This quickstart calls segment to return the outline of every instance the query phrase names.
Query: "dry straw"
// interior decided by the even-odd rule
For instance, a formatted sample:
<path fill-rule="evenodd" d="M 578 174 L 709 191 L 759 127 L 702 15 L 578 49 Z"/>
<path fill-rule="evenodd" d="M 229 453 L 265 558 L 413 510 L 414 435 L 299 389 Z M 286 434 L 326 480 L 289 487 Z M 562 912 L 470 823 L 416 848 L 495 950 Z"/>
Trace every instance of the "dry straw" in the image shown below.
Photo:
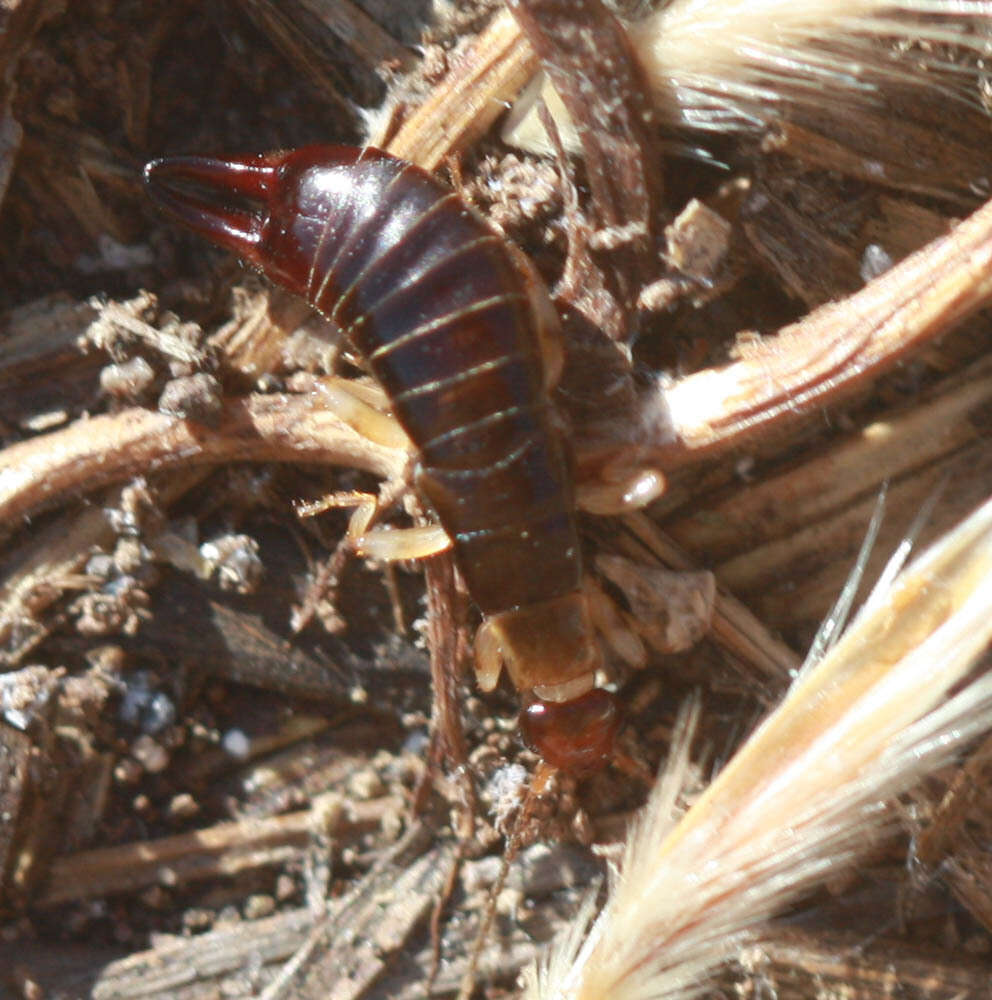
<path fill-rule="evenodd" d="M 977 104 L 974 57 L 989 53 L 992 4 L 984 0 L 674 0 L 629 26 L 629 37 L 654 93 L 658 122 L 671 129 L 716 133 L 762 132 L 772 121 L 798 113 L 847 121 L 859 105 L 879 107 L 887 91 L 900 87 L 942 91 L 948 98 Z M 581 148 L 563 105 L 543 76 L 535 81 L 508 121 L 503 137 L 517 145 L 546 153 L 549 147 L 535 107 L 538 95 L 547 102 L 567 146 L 574 152 Z"/>
<path fill-rule="evenodd" d="M 632 834 L 604 910 L 593 920 L 593 901 L 587 903 L 568 938 L 558 944 L 540 968 L 529 972 L 525 995 L 530 1000 L 641 1000 L 690 997 L 706 986 L 707 977 L 761 931 L 761 926 L 776 910 L 852 862 L 880 830 L 893 824 L 892 798 L 941 765 L 992 722 L 992 674 L 968 675 L 992 639 L 992 500 L 874 593 L 836 645 L 820 660 L 805 669 L 781 703 L 686 814 L 676 822 L 676 805 L 688 764 L 687 739 L 681 740 Z"/>

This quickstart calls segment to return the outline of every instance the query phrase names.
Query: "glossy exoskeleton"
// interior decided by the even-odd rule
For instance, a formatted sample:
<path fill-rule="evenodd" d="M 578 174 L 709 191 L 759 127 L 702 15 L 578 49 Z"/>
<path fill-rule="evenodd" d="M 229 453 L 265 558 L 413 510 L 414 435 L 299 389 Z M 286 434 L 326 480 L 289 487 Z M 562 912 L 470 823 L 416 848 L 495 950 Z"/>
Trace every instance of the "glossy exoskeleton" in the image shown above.
<path fill-rule="evenodd" d="M 525 257 L 432 175 L 375 149 L 320 145 L 277 154 L 221 160 L 201 157 L 176 157 L 149 162 L 144 171 L 150 190 L 159 204 L 197 232 L 236 253 L 277 282 L 304 297 L 339 327 L 387 394 L 396 417 L 418 450 L 415 489 L 431 505 L 453 544 L 455 559 L 484 620 L 476 640 L 477 675 L 484 690 L 495 686 L 502 664 L 529 703 L 520 718 L 524 738 L 552 764 L 576 770 L 596 765 L 609 755 L 618 723 L 613 697 L 593 684 L 600 657 L 585 595 L 569 458 L 548 397 L 561 368 L 559 322 L 542 283 Z"/>

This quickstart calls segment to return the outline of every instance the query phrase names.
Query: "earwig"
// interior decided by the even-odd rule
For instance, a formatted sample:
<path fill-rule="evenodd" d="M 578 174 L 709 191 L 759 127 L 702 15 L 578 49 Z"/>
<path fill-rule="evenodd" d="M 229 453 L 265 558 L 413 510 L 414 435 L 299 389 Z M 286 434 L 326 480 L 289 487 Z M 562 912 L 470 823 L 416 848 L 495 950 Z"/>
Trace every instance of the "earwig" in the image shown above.
<path fill-rule="evenodd" d="M 434 510 L 452 543 L 456 561 L 483 621 L 476 639 L 476 668 L 480 688 L 493 689 L 503 666 L 527 703 L 520 720 L 523 738 L 551 764 L 577 771 L 596 766 L 609 756 L 620 721 L 613 695 L 594 686 L 600 655 L 585 594 L 570 458 L 548 396 L 561 371 L 559 322 L 545 289 L 527 259 L 431 174 L 375 149 L 319 145 L 284 153 L 223 160 L 199 157 L 168 158 L 147 163 L 144 177 L 156 202 L 193 230 L 236 253 L 278 283 L 299 294 L 336 325 L 388 395 L 395 416 L 417 449 L 416 491 Z"/>

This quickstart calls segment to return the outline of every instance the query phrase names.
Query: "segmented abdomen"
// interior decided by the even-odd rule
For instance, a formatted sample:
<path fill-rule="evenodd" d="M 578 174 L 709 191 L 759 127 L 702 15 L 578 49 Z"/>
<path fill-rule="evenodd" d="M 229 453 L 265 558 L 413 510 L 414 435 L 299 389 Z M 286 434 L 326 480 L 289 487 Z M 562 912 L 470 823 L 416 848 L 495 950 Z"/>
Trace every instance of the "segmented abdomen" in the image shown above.
<path fill-rule="evenodd" d="M 581 566 L 568 461 L 547 398 L 537 318 L 524 275 L 503 241 L 473 212 L 422 169 L 368 152 L 350 165 L 311 167 L 297 190 L 294 223 L 274 239 L 296 241 L 311 254 L 306 297 L 340 326 L 391 399 L 397 417 L 420 452 L 417 487 L 432 504 L 455 545 L 456 556 L 473 599 L 487 615 L 571 592 L 580 587 Z"/>

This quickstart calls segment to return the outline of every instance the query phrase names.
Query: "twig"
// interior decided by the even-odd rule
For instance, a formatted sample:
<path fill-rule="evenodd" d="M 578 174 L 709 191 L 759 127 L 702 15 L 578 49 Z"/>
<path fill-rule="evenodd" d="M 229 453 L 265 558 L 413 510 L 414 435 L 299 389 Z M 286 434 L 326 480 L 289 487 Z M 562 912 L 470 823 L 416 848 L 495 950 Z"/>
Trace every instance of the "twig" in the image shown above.
<path fill-rule="evenodd" d="M 79 852 L 56 859 L 51 865 L 46 888 L 35 900 L 35 906 L 46 908 L 72 901 L 138 890 L 154 885 L 178 886 L 194 881 L 233 876 L 253 868 L 286 864 L 288 860 L 299 859 L 313 834 L 314 810 L 303 811 L 265 819 L 248 819 L 162 839 Z M 341 832 L 357 833 L 377 828 L 384 817 L 404 810 L 403 801 L 387 796 L 366 802 L 356 801 L 339 810 L 338 826 Z"/>
<path fill-rule="evenodd" d="M 990 201 L 952 230 L 886 272 L 850 298 L 824 306 L 770 338 L 738 343 L 738 362 L 690 375 L 659 396 L 657 426 L 670 422 L 675 443 L 659 449 L 657 458 L 669 467 L 687 462 L 694 454 L 740 444 L 749 437 L 787 419 L 806 414 L 826 404 L 838 401 L 992 301 L 992 205 Z"/>
<path fill-rule="evenodd" d="M 432 170 L 438 167 L 446 158 L 471 146 L 505 110 L 507 101 L 512 100 L 537 69 L 538 59 L 523 39 L 513 18 L 505 11 L 495 17 L 485 30 L 465 52 L 454 56 L 450 73 L 420 107 L 406 120 L 386 147 L 393 155 Z M 372 144 L 382 143 L 382 137 L 371 136 Z"/>
<path fill-rule="evenodd" d="M 79 421 L 65 429 L 15 444 L 0 453 L 0 523 L 8 524 L 70 494 L 81 493 L 140 474 L 171 467 L 244 461 L 298 461 L 351 466 L 388 478 L 401 476 L 407 459 L 406 452 L 375 445 L 310 398 L 275 394 L 225 399 L 217 426 L 209 427 L 141 408 Z"/>

